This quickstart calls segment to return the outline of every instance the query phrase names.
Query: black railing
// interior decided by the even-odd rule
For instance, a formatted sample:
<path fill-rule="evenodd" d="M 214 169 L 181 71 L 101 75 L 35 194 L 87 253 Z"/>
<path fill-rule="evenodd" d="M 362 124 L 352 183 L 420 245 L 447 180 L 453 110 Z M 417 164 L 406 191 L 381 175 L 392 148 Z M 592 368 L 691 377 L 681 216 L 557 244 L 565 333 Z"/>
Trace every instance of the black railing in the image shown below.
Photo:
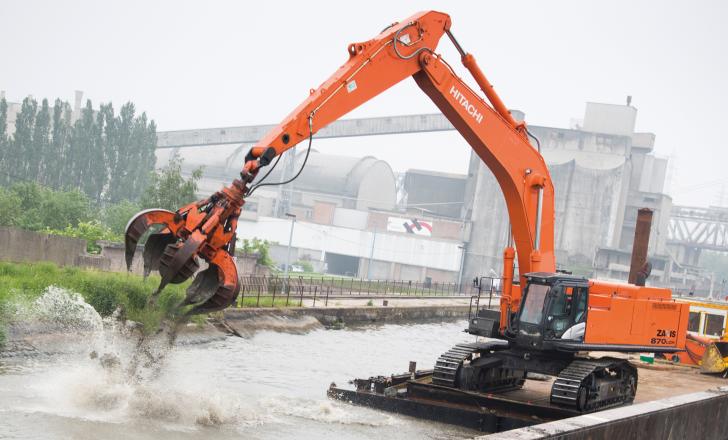
<path fill-rule="evenodd" d="M 363 299 L 386 298 L 462 298 L 472 294 L 474 287 L 467 288 L 456 283 L 438 282 L 424 282 L 397 280 L 369 280 L 353 278 L 316 277 L 306 276 L 292 276 L 287 279 L 281 276 L 259 276 L 252 275 L 241 277 L 241 290 L 237 306 L 302 306 L 304 300 L 312 300 L 314 305 L 321 302 L 327 307 L 330 298 L 358 298 Z"/>
<path fill-rule="evenodd" d="M 494 304 L 498 304 L 501 294 L 502 278 L 484 277 L 478 277 L 478 283 L 473 287 L 477 290 L 471 295 L 468 316 L 469 321 L 479 313 L 477 312 L 483 308 L 491 309 Z M 481 308 L 481 301 L 485 300 L 487 297 L 487 304 L 484 304 Z"/>

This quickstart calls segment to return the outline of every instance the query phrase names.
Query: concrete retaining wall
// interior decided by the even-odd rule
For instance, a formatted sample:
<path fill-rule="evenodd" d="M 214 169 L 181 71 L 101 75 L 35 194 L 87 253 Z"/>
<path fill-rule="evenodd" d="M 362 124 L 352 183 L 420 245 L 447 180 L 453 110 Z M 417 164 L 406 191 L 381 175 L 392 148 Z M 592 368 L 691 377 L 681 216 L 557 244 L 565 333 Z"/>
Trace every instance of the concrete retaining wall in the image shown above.
<path fill-rule="evenodd" d="M 310 307 L 276 308 L 229 308 L 224 311 L 225 319 L 232 322 L 248 320 L 271 316 L 289 318 L 314 317 L 324 325 L 353 324 L 417 321 L 439 319 L 445 320 L 450 319 L 465 319 L 468 315 L 469 306 L 417 306 L 413 307 Z"/>
<path fill-rule="evenodd" d="M 126 272 L 124 244 L 102 241 L 97 243 L 101 248 L 101 254 L 90 254 L 86 252 L 87 244 L 86 240 L 76 238 L 53 235 L 9 227 L 0 227 L 0 261 L 25 262 L 51 262 L 61 266 L 74 266 L 112 272 Z M 243 255 L 236 257 L 239 275 L 267 275 L 267 268 L 257 265 L 257 255 Z M 140 246 L 135 254 L 132 266 L 132 272 L 139 275 L 143 274 L 143 263 L 142 258 L 143 246 Z"/>
<path fill-rule="evenodd" d="M 60 266 L 75 266 L 78 255 L 86 253 L 86 240 L 40 233 L 9 227 L 0 227 L 0 260 L 18 262 L 30 262 L 47 261 L 55 263 Z"/>
<path fill-rule="evenodd" d="M 691 439 L 712 440 L 727 439 L 728 433 L 728 387 L 722 387 L 718 389 L 678 396 L 614 409 L 514 430 L 478 437 L 477 440 L 532 440 L 541 439 L 584 440 L 617 439 L 621 440 L 644 439 Z M 665 386 L 676 386 L 679 384 L 665 384 Z"/>

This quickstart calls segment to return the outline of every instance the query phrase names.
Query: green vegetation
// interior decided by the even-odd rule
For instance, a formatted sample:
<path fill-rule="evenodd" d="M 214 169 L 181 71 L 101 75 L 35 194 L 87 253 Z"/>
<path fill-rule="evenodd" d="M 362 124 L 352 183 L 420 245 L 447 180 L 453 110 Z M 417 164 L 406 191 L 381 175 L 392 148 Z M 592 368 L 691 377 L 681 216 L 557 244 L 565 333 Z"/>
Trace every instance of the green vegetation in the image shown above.
<path fill-rule="evenodd" d="M 115 204 L 107 204 L 101 209 L 81 191 L 77 189 L 65 191 L 53 190 L 34 182 L 24 182 L 16 183 L 6 188 L 0 186 L 0 226 L 13 226 L 28 230 L 85 239 L 88 243 L 87 250 L 91 253 L 98 253 L 100 248 L 95 242 L 99 240 L 122 241 L 125 226 L 133 215 L 144 208 L 163 207 L 174 210 L 195 199 L 195 192 L 200 173 L 195 172 L 190 179 L 182 179 L 179 159 L 175 161 L 161 171 L 161 177 L 153 177 L 146 194 L 156 194 L 155 197 L 145 195 L 141 204 L 125 200 Z M 261 255 L 270 260 L 266 247 Z"/>
<path fill-rule="evenodd" d="M 93 218 L 91 204 L 87 196 L 78 190 L 62 191 L 54 191 L 33 182 L 19 182 L 7 188 L 0 188 L 0 224 L 4 226 L 14 226 L 24 229 L 37 231 L 48 228 L 55 229 L 62 229 L 69 225 L 77 226 L 79 222 L 89 221 Z"/>
<path fill-rule="evenodd" d="M 304 271 L 304 273 L 314 273 L 314 269 L 312 264 L 308 261 L 303 260 L 299 260 L 294 263 L 295 264 L 301 266 Z"/>
<path fill-rule="evenodd" d="M 4 98 L 0 100 L 0 184 L 7 185 L 19 182 L 35 182 L 50 188 L 61 189 L 77 189 L 96 202 L 118 203 L 122 200 L 138 200 L 148 186 L 155 165 L 156 127 L 154 121 L 149 121 L 145 113 L 136 116 L 134 104 L 126 102 L 116 116 L 112 103 L 101 104 L 97 112 L 93 109 L 91 101 L 87 101 L 77 120 L 72 123 L 72 113 L 69 103 L 56 99 L 52 108 L 46 98 L 39 105 L 35 99 L 28 97 L 23 100 L 21 110 L 16 117 L 14 134 L 8 137 L 7 116 L 8 105 Z"/>
<path fill-rule="evenodd" d="M 89 252 L 98 252 L 97 240 L 121 240 L 127 222 L 136 212 L 146 208 L 162 208 L 174 210 L 194 200 L 201 169 L 195 170 L 189 179 L 182 178 L 181 158 L 174 157 L 166 167 L 155 173 L 156 124 L 143 113 L 137 116 L 133 103 L 125 103 L 116 116 L 112 103 L 101 104 L 96 112 L 88 100 L 76 122 L 71 122 L 72 114 L 69 104 L 57 99 L 52 107 L 45 98 L 40 105 L 32 97 L 25 98 L 16 117 L 14 135 L 8 135 L 8 105 L 5 99 L 0 99 L 0 225 L 87 239 Z"/>
<path fill-rule="evenodd" d="M 75 268 L 61 268 L 51 263 L 12 263 L 0 262 L 0 322 L 6 322 L 10 319 L 8 306 L 12 303 L 29 304 L 40 296 L 46 288 L 52 285 L 65 288 L 78 293 L 102 316 L 110 315 L 118 306 L 122 306 L 128 318 L 142 323 L 148 332 L 157 329 L 163 317 L 172 317 L 177 305 L 184 297 L 184 292 L 189 282 L 178 285 L 168 285 L 158 299 L 156 307 L 146 307 L 149 297 L 159 284 L 159 278 L 152 276 L 145 281 L 142 277 L 130 274 L 109 273 Z"/>
<path fill-rule="evenodd" d="M 258 254 L 257 263 L 261 265 L 272 269 L 276 266 L 270 255 L 270 243 L 266 240 L 261 240 L 257 238 L 253 238 L 252 240 L 244 239 L 242 241 L 243 246 L 239 249 L 246 254 Z"/>
<path fill-rule="evenodd" d="M 83 239 L 87 241 L 87 252 L 92 253 L 99 253 L 102 249 L 96 242 L 99 240 L 122 242 L 123 238 L 121 234 L 115 234 L 107 227 L 96 220 L 88 222 L 79 222 L 77 226 L 68 225 L 65 229 L 61 230 L 48 229 L 44 232 L 51 234 Z"/>
<path fill-rule="evenodd" d="M 141 198 L 141 204 L 143 207 L 168 209 L 166 210 L 175 211 L 181 207 L 195 200 L 195 194 L 197 190 L 197 182 L 202 176 L 202 168 L 195 169 L 190 178 L 185 180 L 182 174 L 182 159 L 177 156 L 173 156 L 167 166 L 163 167 L 159 173 L 153 173 L 148 187 L 144 192 Z"/>
<path fill-rule="evenodd" d="M 2 347 L 5 336 L 5 326 L 12 318 L 11 304 L 31 304 L 50 286 L 61 287 L 80 294 L 101 316 L 109 316 L 119 305 L 123 308 L 128 319 L 142 323 L 146 332 L 156 330 L 163 318 L 173 318 L 174 313 L 179 312 L 176 307 L 185 295 L 185 290 L 191 281 L 176 285 L 168 285 L 159 296 L 155 307 L 147 307 L 149 297 L 159 284 L 159 277 L 151 276 L 146 280 L 137 275 L 105 272 L 68 267 L 62 268 L 50 263 L 18 263 L 0 262 L 0 347 Z M 290 297 L 287 305 L 285 296 L 252 296 L 246 296 L 239 301 L 243 307 L 279 307 L 298 305 L 297 298 Z M 195 316 L 191 320 L 199 324 L 205 321 L 205 316 Z"/>
<path fill-rule="evenodd" d="M 288 300 L 288 304 L 286 301 L 286 296 L 278 294 L 274 299 L 272 296 L 260 296 L 260 298 L 254 295 L 243 297 L 239 302 L 242 307 L 276 307 L 297 306 L 299 299 L 291 295 Z"/>

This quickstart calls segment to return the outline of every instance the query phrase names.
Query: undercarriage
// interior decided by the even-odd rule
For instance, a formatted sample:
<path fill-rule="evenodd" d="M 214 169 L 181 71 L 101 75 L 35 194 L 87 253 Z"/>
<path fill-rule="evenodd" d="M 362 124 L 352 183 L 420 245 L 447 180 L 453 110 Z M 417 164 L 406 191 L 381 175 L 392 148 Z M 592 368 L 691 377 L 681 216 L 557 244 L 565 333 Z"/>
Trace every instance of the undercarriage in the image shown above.
<path fill-rule="evenodd" d="M 556 376 L 551 389 L 550 400 L 551 404 L 583 413 L 591 412 L 630 403 L 634 400 L 637 386 L 637 369 L 624 359 L 606 358 L 588 359 L 569 354 L 555 356 L 551 353 L 525 352 L 510 348 L 505 340 L 491 340 L 486 342 L 456 345 L 438 358 L 433 371 L 432 384 L 467 391 L 486 393 L 502 392 L 521 388 L 526 380 L 528 373 L 534 373 Z"/>

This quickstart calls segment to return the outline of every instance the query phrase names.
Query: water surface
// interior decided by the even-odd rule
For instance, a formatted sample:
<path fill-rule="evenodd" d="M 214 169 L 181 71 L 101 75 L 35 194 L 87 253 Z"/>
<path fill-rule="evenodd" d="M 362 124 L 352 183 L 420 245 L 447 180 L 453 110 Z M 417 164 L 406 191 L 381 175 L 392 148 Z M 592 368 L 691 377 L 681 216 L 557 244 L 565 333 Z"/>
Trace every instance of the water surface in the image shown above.
<path fill-rule="evenodd" d="M 91 350 L 113 352 L 124 361 L 130 350 L 129 344 L 107 330 L 93 337 L 80 333 L 72 345 L 49 355 L 4 359 L 0 368 L 0 438 L 37 439 L 243 439 L 370 439 L 374 438 L 433 439 L 455 439 L 472 437 L 475 432 L 452 426 L 386 413 L 329 400 L 325 393 L 331 381 L 343 386 L 352 378 L 406 371 L 410 359 L 418 362 L 418 368 L 431 368 L 439 354 L 454 344 L 471 339 L 462 332 L 466 321 L 450 323 L 432 323 L 416 325 L 389 325 L 340 330 L 317 329 L 301 335 L 262 331 L 247 339 L 233 338 L 197 345 L 178 345 L 167 354 L 158 375 L 138 382 L 126 380 L 120 373 L 101 367 L 99 360 L 88 357 Z"/>

